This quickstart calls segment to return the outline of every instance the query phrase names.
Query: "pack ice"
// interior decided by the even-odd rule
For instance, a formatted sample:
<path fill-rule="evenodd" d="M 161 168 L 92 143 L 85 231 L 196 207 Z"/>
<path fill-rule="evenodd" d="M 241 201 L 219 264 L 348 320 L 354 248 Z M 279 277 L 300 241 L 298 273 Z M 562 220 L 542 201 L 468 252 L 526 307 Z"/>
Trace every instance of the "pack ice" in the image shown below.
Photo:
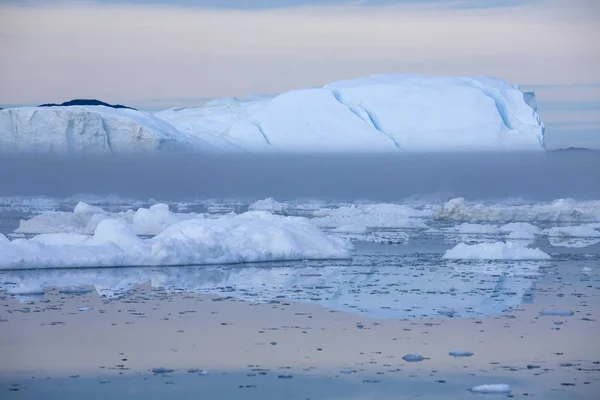
<path fill-rule="evenodd" d="M 153 114 L 130 110 L 116 110 L 101 106 L 30 108 L 0 110 L 0 150 L 67 153 L 164 151 L 184 148 L 203 151 L 262 152 L 399 152 L 495 150 L 544 151 L 544 127 L 536 111 L 535 94 L 522 92 L 519 87 L 502 80 L 489 77 L 432 77 L 405 75 L 379 75 L 331 83 L 322 87 L 290 91 L 274 96 L 254 96 L 243 99 L 234 98 L 213 100 L 202 107 L 169 109 Z"/>

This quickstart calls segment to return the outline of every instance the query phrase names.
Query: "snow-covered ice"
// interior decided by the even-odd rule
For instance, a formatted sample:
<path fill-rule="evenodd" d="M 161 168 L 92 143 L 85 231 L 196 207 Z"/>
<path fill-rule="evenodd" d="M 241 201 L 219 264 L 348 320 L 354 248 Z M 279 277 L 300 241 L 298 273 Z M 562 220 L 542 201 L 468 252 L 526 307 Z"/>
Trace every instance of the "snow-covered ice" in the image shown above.
<path fill-rule="evenodd" d="M 544 127 L 535 109 L 535 95 L 523 93 L 518 87 L 503 80 L 487 77 L 433 77 L 409 75 L 379 75 L 330 83 L 324 87 L 290 91 L 274 96 L 254 96 L 244 99 L 231 98 L 213 100 L 202 107 L 174 108 L 151 114 L 133 110 L 98 106 L 9 108 L 0 111 L 0 149 L 5 152 L 95 153 L 147 152 L 192 149 L 208 152 L 332 152 L 412 152 L 435 151 L 544 151 Z"/>
<path fill-rule="evenodd" d="M 460 243 L 451 249 L 447 250 L 443 257 L 447 259 L 482 260 L 549 260 L 550 256 L 538 248 L 528 248 L 521 244 L 513 242 L 496 242 L 494 243 L 482 243 L 471 245 Z"/>
<path fill-rule="evenodd" d="M 350 244 L 344 240 L 326 235 L 305 218 L 277 216 L 266 212 L 253 211 L 239 215 L 224 216 L 216 219 L 192 219 L 174 223 L 153 238 L 143 239 L 137 236 L 125 222 L 115 219 L 105 219 L 99 222 L 92 236 L 75 233 L 45 234 L 28 239 L 3 240 L 0 244 L 0 269 L 132 266 L 213 264 L 283 260 L 322 259 L 337 259 L 349 257 Z"/>

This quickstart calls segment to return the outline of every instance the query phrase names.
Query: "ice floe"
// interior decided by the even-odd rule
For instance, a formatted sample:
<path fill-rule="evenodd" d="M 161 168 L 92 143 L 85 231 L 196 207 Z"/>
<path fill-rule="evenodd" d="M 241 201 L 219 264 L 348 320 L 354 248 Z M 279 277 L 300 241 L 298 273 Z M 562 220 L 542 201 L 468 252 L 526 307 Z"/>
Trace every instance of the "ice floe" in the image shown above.
<path fill-rule="evenodd" d="M 486 384 L 482 385 L 476 386 L 469 390 L 474 393 L 489 394 L 507 394 L 511 392 L 510 386 L 507 384 Z"/>
<path fill-rule="evenodd" d="M 447 259 L 482 260 L 549 260 L 550 256 L 542 251 L 538 248 L 528 248 L 521 244 L 513 242 L 497 242 L 493 243 L 482 243 L 471 245 L 460 243 L 451 249 L 447 250 L 443 257 Z"/>

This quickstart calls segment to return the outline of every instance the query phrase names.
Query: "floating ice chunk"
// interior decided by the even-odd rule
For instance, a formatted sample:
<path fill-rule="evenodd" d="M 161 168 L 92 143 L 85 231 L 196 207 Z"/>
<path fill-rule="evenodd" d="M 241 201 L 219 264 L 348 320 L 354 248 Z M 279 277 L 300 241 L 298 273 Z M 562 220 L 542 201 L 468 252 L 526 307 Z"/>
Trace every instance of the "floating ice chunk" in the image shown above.
<path fill-rule="evenodd" d="M 424 360 L 425 358 L 422 356 L 418 354 L 408 354 L 404 356 L 403 355 L 402 359 L 407 362 L 419 362 Z"/>
<path fill-rule="evenodd" d="M 513 231 L 508 234 L 507 239 L 512 240 L 528 240 L 532 241 L 536 239 L 535 234 L 525 231 Z"/>
<path fill-rule="evenodd" d="M 90 205 L 84 202 L 80 202 L 75 206 L 74 210 L 74 214 L 104 214 L 105 210 L 99 207 Z"/>
<path fill-rule="evenodd" d="M 454 226 L 454 230 L 462 234 L 487 234 L 491 235 L 498 234 L 499 230 L 497 226 L 493 225 L 489 225 L 466 223 L 464 223 L 455 227 Z"/>
<path fill-rule="evenodd" d="M 405 205 L 379 203 L 377 204 L 361 204 L 341 207 L 333 209 L 324 209 L 315 213 L 315 218 L 312 220 L 317 226 L 333 228 L 347 226 L 371 228 L 408 228 L 427 229 L 428 227 L 421 218 L 427 215 L 426 213 Z"/>
<path fill-rule="evenodd" d="M 591 269 L 593 268 L 587 267 L 583 267 L 581 271 L 582 271 L 583 274 L 591 274 L 593 270 Z"/>
<path fill-rule="evenodd" d="M 284 205 L 272 198 L 267 198 L 262 200 L 259 200 L 252 204 L 248 208 L 249 210 L 262 211 L 267 211 L 271 212 L 276 213 L 282 212 L 284 209 Z"/>
<path fill-rule="evenodd" d="M 356 371 L 352 370 L 354 369 L 349 368 L 345 368 L 341 370 L 340 369 L 340 373 L 346 374 L 350 374 Z"/>
<path fill-rule="evenodd" d="M 159 367 L 155 368 L 154 367 L 151 371 L 155 374 L 166 374 L 174 372 L 174 370 L 169 368 Z"/>
<path fill-rule="evenodd" d="M 576 221 L 600 221 L 600 201 L 577 202 L 573 200 L 560 199 L 550 203 L 543 203 L 518 205 L 501 203 L 493 204 L 467 203 L 464 198 L 454 198 L 443 204 L 433 215 L 434 219 L 464 221 L 507 221 L 518 222 L 547 221 L 559 222 Z"/>
<path fill-rule="evenodd" d="M 555 237 L 577 237 L 596 238 L 600 237 L 600 232 L 590 227 L 586 226 L 566 226 L 564 227 L 553 227 L 548 230 L 548 236 Z"/>
<path fill-rule="evenodd" d="M 460 357 L 471 357 L 474 353 L 469 351 L 459 350 L 454 350 L 449 352 L 449 355 L 459 358 Z"/>
<path fill-rule="evenodd" d="M 173 224 L 151 239 L 142 239 L 135 234 L 129 225 L 120 220 L 108 219 L 101 221 L 91 237 L 86 238 L 79 234 L 69 234 L 47 235 L 29 240 L 23 239 L 0 243 L 0 269 L 18 269 L 41 268 L 135 266 L 212 264 L 311 259 L 349 259 L 351 246 L 347 241 L 326 235 L 305 218 L 277 216 L 266 212 L 254 211 L 239 215 L 229 215 L 213 219 L 193 219 Z"/>
<path fill-rule="evenodd" d="M 510 234 L 515 233 L 523 234 L 528 233 L 531 235 L 536 235 L 541 234 L 541 230 L 538 227 L 526 222 L 512 222 L 514 223 L 509 223 L 502 226 L 498 229 L 502 233 L 506 233 Z"/>
<path fill-rule="evenodd" d="M 82 215 L 69 212 L 48 211 L 27 220 L 21 220 L 19 226 L 15 231 L 17 233 L 35 234 L 52 233 L 56 233 L 60 232 L 65 233 L 84 233 L 84 230 L 87 224 L 87 220 Z"/>
<path fill-rule="evenodd" d="M 24 285 L 17 287 L 8 289 L 6 293 L 13 295 L 41 295 L 45 294 L 45 290 L 42 286 L 34 285 L 30 286 L 26 285 Z"/>
<path fill-rule="evenodd" d="M 561 316 L 565 317 L 574 315 L 574 312 L 570 310 L 543 310 L 538 313 L 542 316 Z"/>
<path fill-rule="evenodd" d="M 132 224 L 134 232 L 139 235 L 155 235 L 163 231 L 165 228 L 183 220 L 189 219 L 189 217 L 184 214 L 176 214 L 170 211 L 169 206 L 163 203 L 159 203 L 154 205 L 147 209 L 145 208 L 139 208 L 133 216 Z M 194 218 L 199 218 L 195 214 Z"/>
<path fill-rule="evenodd" d="M 460 243 L 451 249 L 446 251 L 443 258 L 450 259 L 494 260 L 549 260 L 550 256 L 542 251 L 538 248 L 533 249 L 514 242 L 496 242 L 494 243 L 483 243 L 471 245 Z"/>
<path fill-rule="evenodd" d="M 600 238 L 582 238 L 560 237 L 556 237 L 550 236 L 548 238 L 551 245 L 555 247 L 583 248 L 591 246 L 600 243 Z"/>
<path fill-rule="evenodd" d="M 86 312 L 90 310 L 90 308 L 88 307 L 80 307 L 79 306 L 78 311 L 82 312 Z"/>
<path fill-rule="evenodd" d="M 365 233 L 368 229 L 365 225 L 357 224 L 347 224 L 349 225 L 344 225 L 337 227 L 332 230 L 332 232 L 341 233 L 348 233 L 361 234 Z"/>
<path fill-rule="evenodd" d="M 511 392 L 510 386 L 507 384 L 484 384 L 486 385 L 481 385 L 471 388 L 470 391 L 474 393 L 489 394 L 507 394 Z"/>
<path fill-rule="evenodd" d="M 90 293 L 94 290 L 91 289 L 83 288 L 72 287 L 74 288 L 66 288 L 59 291 L 60 294 L 71 295 L 78 295 Z"/>

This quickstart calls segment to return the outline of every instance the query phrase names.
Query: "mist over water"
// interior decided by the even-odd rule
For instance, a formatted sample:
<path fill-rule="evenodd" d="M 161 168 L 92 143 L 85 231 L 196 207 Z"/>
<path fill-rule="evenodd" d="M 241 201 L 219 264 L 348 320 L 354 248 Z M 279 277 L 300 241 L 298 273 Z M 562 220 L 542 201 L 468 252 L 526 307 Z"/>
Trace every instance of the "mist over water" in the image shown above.
<path fill-rule="evenodd" d="M 492 199 L 519 197 L 542 201 L 568 197 L 581 200 L 600 199 L 600 151 L 560 151 L 537 154 L 523 153 L 515 154 L 495 153 L 383 155 L 221 155 L 177 154 L 154 156 L 100 156 L 56 157 L 33 155 L 0 157 L 0 196 L 43 196 L 64 197 L 80 193 L 90 193 L 98 195 L 116 194 L 125 197 L 170 200 L 189 198 L 257 198 L 274 197 L 278 199 L 311 198 L 346 200 L 396 201 L 412 195 L 437 193 L 470 199 Z"/>

